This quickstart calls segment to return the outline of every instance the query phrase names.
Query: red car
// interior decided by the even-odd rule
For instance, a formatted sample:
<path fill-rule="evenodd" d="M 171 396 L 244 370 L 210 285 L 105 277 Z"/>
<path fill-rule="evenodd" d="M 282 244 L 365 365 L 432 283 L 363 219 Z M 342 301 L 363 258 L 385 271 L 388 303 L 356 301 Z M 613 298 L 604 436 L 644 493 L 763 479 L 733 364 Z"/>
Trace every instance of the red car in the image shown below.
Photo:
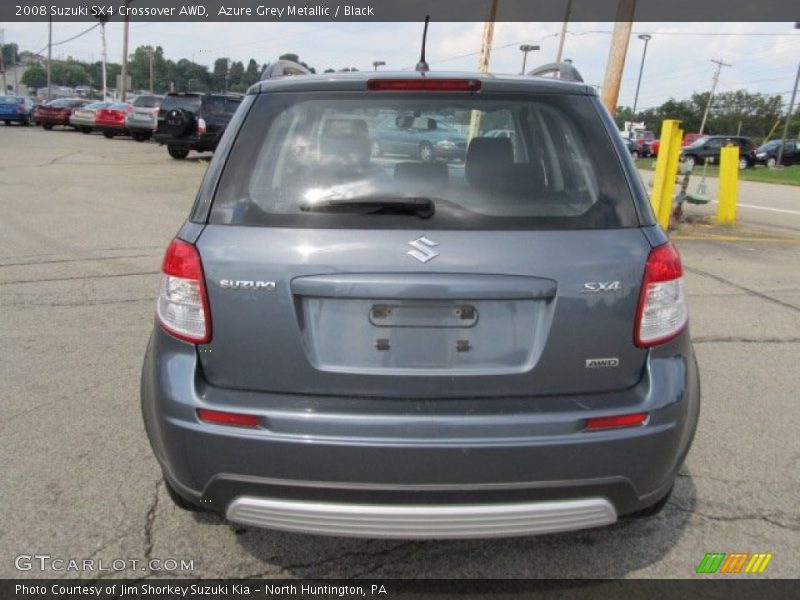
<path fill-rule="evenodd" d="M 685 147 L 691 144 L 702 136 L 698 133 L 686 133 L 683 139 L 681 146 Z M 656 139 L 651 142 L 650 147 L 651 154 L 657 157 L 660 144 L 660 139 Z"/>
<path fill-rule="evenodd" d="M 66 126 L 71 126 L 69 121 L 72 114 L 75 110 L 84 106 L 90 102 L 82 99 L 77 99 L 61 98 L 49 102 L 38 107 L 35 114 L 35 120 L 42 125 L 44 129 L 51 130 L 55 125 Z"/>
<path fill-rule="evenodd" d="M 117 135 L 128 135 L 126 124 L 126 116 L 133 111 L 133 105 L 128 103 L 114 103 L 107 107 L 98 110 L 95 115 L 95 129 L 101 131 L 106 138 L 111 139 Z"/>

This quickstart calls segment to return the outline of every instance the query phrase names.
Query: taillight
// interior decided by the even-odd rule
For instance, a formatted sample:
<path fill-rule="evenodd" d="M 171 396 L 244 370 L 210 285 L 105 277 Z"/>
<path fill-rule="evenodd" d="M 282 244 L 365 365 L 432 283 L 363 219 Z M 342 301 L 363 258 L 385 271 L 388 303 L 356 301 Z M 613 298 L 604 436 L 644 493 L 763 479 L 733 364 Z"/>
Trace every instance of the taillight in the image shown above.
<path fill-rule="evenodd" d="M 259 427 L 259 418 L 253 415 L 238 413 L 234 413 L 204 409 L 197 409 L 197 414 L 200 420 L 211 423 L 223 425 L 243 427 Z"/>
<path fill-rule="evenodd" d="M 202 118 L 198 118 L 197 123 L 197 132 L 198 134 L 202 134 L 206 133 L 207 128 L 206 127 L 206 123 L 204 119 Z"/>
<path fill-rule="evenodd" d="M 631 414 L 603 417 L 590 418 L 586 420 L 585 429 L 592 431 L 643 426 L 647 421 L 648 413 L 634 413 Z"/>
<path fill-rule="evenodd" d="M 174 239 L 167 249 L 162 266 L 162 276 L 157 303 L 157 316 L 162 327 L 171 334 L 186 341 L 198 344 L 207 343 L 211 337 L 211 322 L 201 260 L 198 250 L 195 246 L 179 239 Z"/>
<path fill-rule="evenodd" d="M 480 80 L 470 79 L 444 79 L 411 78 L 407 79 L 376 79 L 368 80 L 367 85 L 368 90 L 375 91 L 476 91 L 481 90 L 481 84 Z"/>
<path fill-rule="evenodd" d="M 23 104 L 21 104 L 17 106 L 17 112 L 20 113 L 25 113 L 26 111 L 27 110 L 25 105 Z"/>
<path fill-rule="evenodd" d="M 682 267 L 680 257 L 675 246 L 671 242 L 655 248 L 651 251 L 646 264 L 640 295 L 634 336 L 635 344 L 640 347 L 650 347 L 673 339 L 682 332 L 688 321 L 688 310 L 684 287 Z"/>

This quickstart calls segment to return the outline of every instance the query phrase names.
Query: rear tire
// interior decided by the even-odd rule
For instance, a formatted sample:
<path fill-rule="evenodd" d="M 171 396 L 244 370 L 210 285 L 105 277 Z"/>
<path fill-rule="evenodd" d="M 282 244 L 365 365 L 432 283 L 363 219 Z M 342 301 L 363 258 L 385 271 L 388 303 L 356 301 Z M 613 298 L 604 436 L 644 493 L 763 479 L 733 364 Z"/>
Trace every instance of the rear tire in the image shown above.
<path fill-rule="evenodd" d="M 6 126 L 10 126 L 11 124 L 12 123 L 8 120 L 5 120 L 4 123 Z"/>
<path fill-rule="evenodd" d="M 26 127 L 30 126 L 30 119 L 27 119 L 27 118 L 22 121 L 22 126 Z"/>
<path fill-rule="evenodd" d="M 688 155 L 683 158 L 683 163 L 686 167 L 691 169 L 695 167 L 698 163 L 698 161 L 696 157 L 692 155 Z"/>
<path fill-rule="evenodd" d="M 82 133 L 87 135 L 92 133 L 92 128 L 88 127 L 85 127 L 81 129 Z"/>
<path fill-rule="evenodd" d="M 177 492 L 165 478 L 164 481 L 165 487 L 169 497 L 176 506 L 182 510 L 193 512 L 203 512 L 205 511 L 203 507 L 197 505 L 183 497 Z"/>
<path fill-rule="evenodd" d="M 173 146 L 168 146 L 168 152 L 171 157 L 177 160 L 181 160 L 186 158 L 189 153 L 189 149 L 181 148 Z"/>
<path fill-rule="evenodd" d="M 739 170 L 744 170 L 748 168 L 749 168 L 750 164 L 747 158 L 740 158 L 738 164 Z"/>
<path fill-rule="evenodd" d="M 43 123 L 43 128 L 48 131 L 52 130 L 53 129 L 53 125 L 51 124 L 46 124 L 48 123 L 44 124 Z"/>
<path fill-rule="evenodd" d="M 115 133 L 114 133 L 110 131 L 104 131 L 103 134 L 107 139 L 112 139 L 115 137 Z"/>
<path fill-rule="evenodd" d="M 148 140 L 150 136 L 146 134 L 142 133 L 135 133 L 131 135 L 136 142 L 144 142 Z"/>
<path fill-rule="evenodd" d="M 766 162 L 766 166 L 770 168 L 774 168 L 777 164 L 777 159 L 774 157 L 769 157 Z"/>

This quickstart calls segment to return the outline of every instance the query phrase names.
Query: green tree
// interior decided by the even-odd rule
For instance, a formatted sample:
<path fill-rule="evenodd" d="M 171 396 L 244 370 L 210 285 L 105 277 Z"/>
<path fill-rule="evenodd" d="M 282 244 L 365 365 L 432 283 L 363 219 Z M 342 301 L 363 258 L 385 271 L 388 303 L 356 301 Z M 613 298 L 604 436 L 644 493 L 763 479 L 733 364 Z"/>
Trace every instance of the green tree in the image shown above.
<path fill-rule="evenodd" d="M 18 64 L 19 60 L 19 49 L 17 43 L 9 43 L 0 46 L 0 50 L 2 53 L 3 62 L 6 68 Z"/>
<path fill-rule="evenodd" d="M 258 81 L 261 73 L 261 69 L 259 65 L 255 60 L 251 58 L 248 63 L 244 76 L 244 82 L 248 87 Z"/>
<path fill-rule="evenodd" d="M 224 91 L 227 87 L 228 69 L 229 59 L 225 58 L 219 58 L 215 60 L 212 75 L 212 86 L 215 91 Z"/>
<path fill-rule="evenodd" d="M 231 63 L 228 75 L 228 87 L 229 91 L 242 93 L 246 91 L 249 86 L 245 83 L 245 68 L 242 62 L 237 61 L 232 63 Z"/>
<path fill-rule="evenodd" d="M 21 83 L 29 88 L 44 88 L 47 84 L 47 76 L 45 68 L 36 63 L 31 63 L 21 77 Z"/>

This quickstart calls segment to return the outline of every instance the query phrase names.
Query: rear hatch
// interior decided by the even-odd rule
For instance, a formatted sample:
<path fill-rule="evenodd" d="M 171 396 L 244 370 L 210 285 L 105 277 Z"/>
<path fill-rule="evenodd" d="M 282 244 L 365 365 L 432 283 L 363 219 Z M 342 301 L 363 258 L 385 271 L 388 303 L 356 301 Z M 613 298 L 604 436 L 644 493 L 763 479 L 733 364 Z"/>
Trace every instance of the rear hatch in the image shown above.
<path fill-rule="evenodd" d="M 212 341 L 198 352 L 205 378 L 214 386 L 285 393 L 396 397 L 496 397 L 612 391 L 631 387 L 641 378 L 647 353 L 633 344 L 633 329 L 644 266 L 651 248 L 638 226 L 632 196 L 614 146 L 591 98 L 577 95 L 410 93 L 302 95 L 286 94 L 256 98 L 229 156 L 205 228 L 197 243 L 203 263 L 211 315 Z M 470 137 L 465 163 L 424 162 L 403 156 L 371 156 L 370 130 L 390 117 L 410 111 L 433 115 Z M 513 129 L 513 139 L 483 136 L 494 129 Z"/>
<path fill-rule="evenodd" d="M 205 122 L 206 133 L 216 135 L 220 135 L 224 130 L 241 103 L 241 97 L 235 96 L 222 96 L 210 94 L 203 97 L 202 104 L 202 117 Z"/>

